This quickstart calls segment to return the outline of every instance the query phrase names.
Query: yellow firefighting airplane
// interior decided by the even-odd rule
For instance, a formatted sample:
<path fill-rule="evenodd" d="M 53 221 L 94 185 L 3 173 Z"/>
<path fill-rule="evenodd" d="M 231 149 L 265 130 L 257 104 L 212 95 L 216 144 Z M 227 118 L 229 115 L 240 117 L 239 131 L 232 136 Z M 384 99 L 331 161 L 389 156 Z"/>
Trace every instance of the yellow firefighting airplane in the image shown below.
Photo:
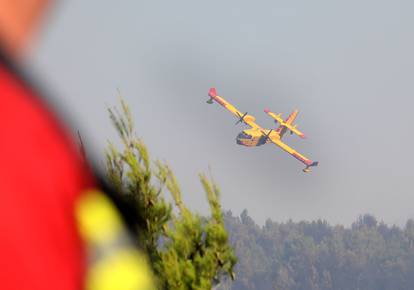
<path fill-rule="evenodd" d="M 242 113 L 221 97 L 217 95 L 215 87 L 209 90 L 209 95 L 210 99 L 206 103 L 212 104 L 214 100 L 232 113 L 238 118 L 236 125 L 242 122 L 251 127 L 251 128 L 243 130 L 236 138 L 237 144 L 251 147 L 258 146 L 268 143 L 273 143 L 281 148 L 306 165 L 306 167 L 302 170 L 305 172 L 310 172 L 310 167 L 317 166 L 318 162 L 314 162 L 296 151 L 281 141 L 282 138 L 288 129 L 291 134 L 295 134 L 302 138 L 306 136 L 295 127 L 297 126 L 292 124 L 298 114 L 297 110 L 293 111 L 286 120 L 282 119 L 281 114 L 275 114 L 267 109 L 263 110 L 276 121 L 275 122 L 281 125 L 276 129 L 264 129 L 255 122 L 255 118 L 247 113 Z"/>

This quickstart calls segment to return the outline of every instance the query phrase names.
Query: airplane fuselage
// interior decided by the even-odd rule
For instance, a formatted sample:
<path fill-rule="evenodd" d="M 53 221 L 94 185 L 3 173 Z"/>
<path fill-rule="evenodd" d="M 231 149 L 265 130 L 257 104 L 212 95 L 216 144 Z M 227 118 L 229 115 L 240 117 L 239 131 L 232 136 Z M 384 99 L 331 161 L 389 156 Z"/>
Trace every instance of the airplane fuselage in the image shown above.
<path fill-rule="evenodd" d="M 267 143 L 271 143 L 271 141 L 264 135 L 263 134 L 260 129 L 251 128 L 253 129 L 248 129 L 244 130 L 237 135 L 236 140 L 237 144 L 249 147 L 261 146 Z M 272 138 L 273 138 L 280 135 L 276 132 L 272 131 L 271 134 Z M 266 130 L 262 130 L 267 134 L 270 130 L 264 129 Z"/>

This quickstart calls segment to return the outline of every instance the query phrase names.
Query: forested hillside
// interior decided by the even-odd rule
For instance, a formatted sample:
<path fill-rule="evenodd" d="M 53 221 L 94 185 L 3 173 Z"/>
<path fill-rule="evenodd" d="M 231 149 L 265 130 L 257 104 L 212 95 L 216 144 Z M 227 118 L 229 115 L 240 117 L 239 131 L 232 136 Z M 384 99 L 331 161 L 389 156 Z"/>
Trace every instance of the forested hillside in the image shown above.
<path fill-rule="evenodd" d="M 258 226 L 245 210 L 240 217 L 235 217 L 229 211 L 225 215 L 225 222 L 231 237 L 231 243 L 235 246 L 238 258 L 238 263 L 236 267 L 236 281 L 221 286 L 235 290 L 326 290 L 330 289 L 339 290 L 381 290 L 414 289 L 414 220 L 409 220 L 404 227 L 390 226 L 377 221 L 375 217 L 368 215 L 361 216 L 348 228 L 341 226 L 331 226 L 326 221 L 320 220 L 309 222 L 294 222 L 290 221 L 282 223 L 267 221 L 263 227 Z"/>

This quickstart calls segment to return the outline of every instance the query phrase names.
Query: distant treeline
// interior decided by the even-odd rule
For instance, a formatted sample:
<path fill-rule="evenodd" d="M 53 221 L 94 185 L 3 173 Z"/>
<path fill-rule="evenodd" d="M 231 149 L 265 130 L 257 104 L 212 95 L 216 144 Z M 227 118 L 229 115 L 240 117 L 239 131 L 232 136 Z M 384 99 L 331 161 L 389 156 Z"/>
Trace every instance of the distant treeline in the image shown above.
<path fill-rule="evenodd" d="M 236 279 L 233 283 L 227 282 L 220 288 L 236 290 L 326 290 L 330 289 L 339 290 L 381 290 L 414 289 L 414 220 L 409 220 L 404 227 L 390 226 L 378 221 L 371 215 L 360 216 L 349 229 L 343 226 L 331 226 L 325 220 L 294 222 L 290 221 L 282 223 L 267 221 L 263 227 L 258 226 L 252 219 L 245 210 L 239 217 L 234 217 L 230 211 L 225 214 L 225 223 L 238 257 L 238 263 L 236 267 Z"/>

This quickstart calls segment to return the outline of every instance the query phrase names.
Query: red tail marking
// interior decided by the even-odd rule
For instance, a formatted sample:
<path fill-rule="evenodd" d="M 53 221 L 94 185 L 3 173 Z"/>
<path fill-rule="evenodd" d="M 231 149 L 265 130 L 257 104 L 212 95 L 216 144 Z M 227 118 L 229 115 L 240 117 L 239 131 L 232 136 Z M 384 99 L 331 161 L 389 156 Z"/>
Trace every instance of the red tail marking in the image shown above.
<path fill-rule="evenodd" d="M 214 98 L 215 97 L 217 96 L 217 93 L 215 88 L 210 88 L 209 92 L 209 96 Z"/>

